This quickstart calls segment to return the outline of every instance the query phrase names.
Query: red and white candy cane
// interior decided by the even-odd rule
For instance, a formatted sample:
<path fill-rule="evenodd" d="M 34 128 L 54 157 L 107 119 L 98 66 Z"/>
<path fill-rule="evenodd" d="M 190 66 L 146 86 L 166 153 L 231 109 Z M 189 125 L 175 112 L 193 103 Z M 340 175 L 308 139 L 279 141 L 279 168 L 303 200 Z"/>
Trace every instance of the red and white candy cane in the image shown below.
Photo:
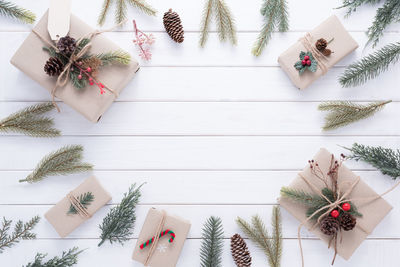
<path fill-rule="evenodd" d="M 159 237 L 161 238 L 162 237 L 169 234 L 171 236 L 169 240 L 169 243 L 172 243 L 174 241 L 175 237 L 175 233 L 172 231 L 168 229 L 166 230 L 161 232 Z M 154 242 L 155 238 L 156 237 L 153 237 L 144 243 L 140 245 L 140 248 L 141 250 L 150 245 Z"/>

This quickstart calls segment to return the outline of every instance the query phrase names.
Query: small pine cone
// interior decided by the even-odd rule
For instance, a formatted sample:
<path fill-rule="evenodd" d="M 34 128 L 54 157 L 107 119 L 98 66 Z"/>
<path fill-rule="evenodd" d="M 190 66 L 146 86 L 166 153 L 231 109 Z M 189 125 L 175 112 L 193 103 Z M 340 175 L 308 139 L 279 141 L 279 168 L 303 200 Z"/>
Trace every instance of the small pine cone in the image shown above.
<path fill-rule="evenodd" d="M 330 56 L 332 52 L 330 49 L 324 49 L 322 52 L 323 55 L 326 56 Z"/>
<path fill-rule="evenodd" d="M 322 52 L 324 50 L 325 50 L 328 44 L 328 42 L 324 39 L 322 38 L 318 40 L 317 41 L 315 45 L 318 50 Z"/>
<path fill-rule="evenodd" d="M 250 253 L 244 240 L 239 234 L 236 234 L 231 237 L 231 253 L 233 258 L 235 262 L 238 267 L 250 267 L 252 259 L 251 258 Z"/>
<path fill-rule="evenodd" d="M 59 58 L 53 57 L 51 57 L 46 63 L 44 67 L 44 71 L 50 76 L 56 76 L 60 75 L 64 68 L 64 65 Z"/>
<path fill-rule="evenodd" d="M 336 234 L 340 227 L 340 225 L 339 221 L 335 218 L 331 216 L 326 216 L 325 218 L 321 220 L 320 225 L 320 229 L 324 234 L 328 235 L 332 235 Z"/>
<path fill-rule="evenodd" d="M 76 45 L 76 40 L 73 38 L 69 36 L 66 36 L 59 39 L 56 46 L 59 51 L 63 54 L 69 56 L 75 51 Z"/>
<path fill-rule="evenodd" d="M 163 21 L 165 29 L 168 34 L 174 41 L 178 43 L 182 43 L 184 40 L 184 32 L 180 17 L 177 13 L 172 11 L 172 9 L 168 9 L 170 10 L 164 14 Z"/>
<path fill-rule="evenodd" d="M 353 229 L 356 225 L 357 219 L 350 214 L 348 213 L 343 213 L 339 218 L 340 226 L 344 229 L 342 230 L 348 231 L 353 230 Z"/>

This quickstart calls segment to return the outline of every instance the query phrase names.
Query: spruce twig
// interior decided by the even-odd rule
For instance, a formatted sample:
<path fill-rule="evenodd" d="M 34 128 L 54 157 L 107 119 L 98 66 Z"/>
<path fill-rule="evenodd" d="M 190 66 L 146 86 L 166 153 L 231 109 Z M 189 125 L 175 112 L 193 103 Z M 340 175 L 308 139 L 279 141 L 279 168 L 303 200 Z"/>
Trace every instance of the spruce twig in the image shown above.
<path fill-rule="evenodd" d="M 106 18 L 108 14 L 109 9 L 113 2 L 113 0 L 104 0 L 103 6 L 102 7 L 101 12 L 98 19 L 98 25 L 104 25 Z"/>
<path fill-rule="evenodd" d="M 201 27 L 200 39 L 199 43 L 201 47 L 205 47 L 204 46 L 208 38 L 209 32 L 209 28 L 213 14 L 213 1 L 215 0 L 206 0 L 205 7 L 204 7 L 202 20 Z"/>
<path fill-rule="evenodd" d="M 135 184 L 130 187 L 128 192 L 124 194 L 123 198 L 118 206 L 112 208 L 103 220 L 102 224 L 99 227 L 101 231 L 100 240 L 102 241 L 97 245 L 100 246 L 108 239 L 111 244 L 114 242 L 118 242 L 122 244 L 129 239 L 133 232 L 134 225 L 136 221 L 136 207 L 139 202 L 141 196 L 141 192 L 140 190 L 143 184 L 138 187 L 137 188 Z"/>
<path fill-rule="evenodd" d="M 60 136 L 60 131 L 54 128 L 54 124 L 53 119 L 48 117 L 44 117 L 43 114 L 47 113 L 55 108 L 51 101 L 46 103 L 36 104 L 20 110 L 12 114 L 0 121 L 0 131 L 5 132 L 13 132 L 22 133 L 34 137 L 53 137 Z"/>
<path fill-rule="evenodd" d="M 348 101 L 336 101 L 326 102 L 319 105 L 318 109 L 322 111 L 329 111 L 325 118 L 325 124 L 322 130 L 332 130 L 344 126 L 359 120 L 367 118 L 373 115 L 378 111 L 382 109 L 384 106 L 393 101 L 384 101 L 374 102 L 364 105 L 359 104 Z"/>
<path fill-rule="evenodd" d="M 121 50 L 117 50 L 112 52 L 104 53 L 96 55 L 96 57 L 100 59 L 102 62 L 102 64 L 103 66 L 108 65 L 115 63 L 119 63 L 124 65 L 128 65 L 130 63 L 131 59 L 131 58 L 130 54 L 125 51 Z"/>
<path fill-rule="evenodd" d="M 8 1 L 0 0 L 0 15 L 16 19 L 24 23 L 32 24 L 34 23 L 36 19 L 36 15 L 30 11 L 21 7 L 18 6 Z"/>
<path fill-rule="evenodd" d="M 46 262 L 43 262 L 44 258 L 48 255 L 47 254 L 37 253 L 35 257 L 34 262 L 29 263 L 24 267 L 69 267 L 74 265 L 78 263 L 78 258 L 79 254 L 83 252 L 83 250 L 79 250 L 78 246 L 73 248 L 67 251 L 63 251 L 62 254 L 60 258 L 56 256 Z"/>
<path fill-rule="evenodd" d="M 10 248 L 16 244 L 21 240 L 30 240 L 36 238 L 36 234 L 31 232 L 40 220 L 40 216 L 35 216 L 29 221 L 25 223 L 20 220 L 16 223 L 12 233 L 11 234 L 7 233 L 10 231 L 12 220 L 7 220 L 4 216 L 3 219 L 2 226 L 0 229 L 0 255 L 6 248 Z"/>
<path fill-rule="evenodd" d="M 82 145 L 72 145 L 63 147 L 56 151 L 51 153 L 43 158 L 32 173 L 28 175 L 25 179 L 19 180 L 19 182 L 26 182 L 31 183 L 38 182 L 42 180 L 46 177 L 52 175 L 63 175 L 81 172 L 85 172 L 89 171 L 93 169 L 93 165 L 86 163 L 81 162 L 83 149 Z"/>
<path fill-rule="evenodd" d="M 200 267 L 222 267 L 223 237 L 224 233 L 221 219 L 218 217 L 211 216 L 205 223 L 203 227 L 202 234 L 202 241 L 200 251 Z"/>
<path fill-rule="evenodd" d="M 93 202 L 95 197 L 94 196 L 92 192 L 87 192 L 82 194 L 77 198 L 79 202 L 83 207 L 83 208 L 87 209 L 88 206 Z M 71 204 L 69 210 L 67 214 L 77 214 L 78 212 L 75 207 Z"/>
<path fill-rule="evenodd" d="M 282 187 L 280 192 L 282 197 L 288 198 L 289 199 L 296 203 L 300 203 L 305 205 L 308 206 L 317 206 L 326 204 L 326 200 L 324 199 L 320 196 L 316 195 L 312 195 L 303 191 L 294 189 L 287 187 Z"/>
<path fill-rule="evenodd" d="M 143 0 L 128 0 L 128 1 L 132 6 L 137 8 L 142 11 L 148 15 L 152 16 L 156 16 L 157 11 L 151 6 Z"/>
<path fill-rule="evenodd" d="M 344 4 L 336 9 L 345 8 L 349 9 L 347 11 L 346 17 L 350 16 L 352 13 L 356 11 L 358 7 L 362 6 L 364 4 L 368 4 L 372 5 L 381 2 L 381 0 L 344 0 L 343 3 Z"/>

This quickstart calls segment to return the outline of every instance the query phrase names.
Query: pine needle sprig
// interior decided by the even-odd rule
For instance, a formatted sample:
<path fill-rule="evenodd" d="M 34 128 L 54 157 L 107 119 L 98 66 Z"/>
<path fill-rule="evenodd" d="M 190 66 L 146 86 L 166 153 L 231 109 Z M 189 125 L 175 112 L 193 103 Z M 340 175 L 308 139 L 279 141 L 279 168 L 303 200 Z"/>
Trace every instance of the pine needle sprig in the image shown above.
<path fill-rule="evenodd" d="M 359 7 L 365 4 L 368 4 L 373 5 L 378 3 L 382 1 L 380 0 L 344 0 L 343 3 L 343 5 L 335 9 L 345 8 L 349 9 L 347 11 L 346 17 L 350 16 L 353 12 L 355 12 L 358 8 Z"/>
<path fill-rule="evenodd" d="M 202 241 L 200 251 L 200 267 L 222 267 L 223 236 L 224 234 L 221 218 L 217 217 L 211 216 L 205 223 L 202 230 Z"/>
<path fill-rule="evenodd" d="M 377 77 L 382 73 L 388 70 L 389 66 L 394 64 L 398 62 L 400 58 L 400 42 L 389 44 L 378 50 L 366 56 L 360 60 L 353 63 L 346 68 L 344 72 L 339 79 L 340 84 L 344 87 L 357 86 L 361 85 L 365 83 L 369 80 L 373 79 Z"/>
<path fill-rule="evenodd" d="M 129 239 L 133 232 L 133 230 L 136 220 L 136 207 L 140 200 L 141 194 L 140 190 L 143 184 L 138 187 L 137 188 L 135 184 L 130 187 L 128 192 L 124 194 L 124 196 L 119 205 L 115 207 L 113 207 L 105 217 L 101 225 L 99 225 L 101 232 L 100 238 L 101 240 L 98 246 L 101 246 L 107 239 L 111 244 L 114 242 L 118 242 L 122 244 Z"/>
<path fill-rule="evenodd" d="M 34 23 L 36 19 L 36 15 L 30 11 L 21 7 L 18 6 L 8 1 L 0 0 L 0 15 L 8 17 L 19 20 L 23 23 L 33 24 Z"/>
<path fill-rule="evenodd" d="M 113 2 L 113 0 L 104 0 L 100 15 L 99 16 L 98 21 L 98 25 L 104 25 L 106 18 L 108 14 L 109 9 Z"/>
<path fill-rule="evenodd" d="M 130 54 L 125 51 L 121 50 L 116 50 L 116 51 L 105 53 L 99 54 L 95 56 L 100 59 L 102 63 L 103 66 L 108 65 L 115 63 L 119 63 L 124 65 L 128 65 L 130 63 L 131 59 L 131 58 Z"/>
<path fill-rule="evenodd" d="M 95 198 L 92 192 L 87 192 L 82 194 L 77 198 L 79 202 L 82 206 L 83 208 L 87 209 L 88 206 L 93 202 Z M 77 214 L 78 212 L 75 207 L 71 204 L 69 210 L 67 214 Z"/>
<path fill-rule="evenodd" d="M 209 33 L 209 29 L 213 14 L 213 4 L 214 0 L 206 0 L 205 6 L 203 12 L 202 20 L 201 25 L 200 39 L 199 43 L 201 47 L 204 47 L 205 44 L 208 39 Z"/>
<path fill-rule="evenodd" d="M 345 158 L 352 159 L 358 161 L 363 161 L 373 166 L 379 170 L 384 174 L 396 179 L 400 177 L 400 150 L 398 149 L 396 150 L 379 146 L 375 147 L 362 145 L 357 143 L 354 143 L 351 148 L 344 148 L 348 150 L 353 153 Z"/>
<path fill-rule="evenodd" d="M 65 146 L 56 151 L 51 153 L 43 158 L 32 173 L 28 175 L 25 179 L 19 180 L 19 182 L 26 182 L 31 183 L 38 182 L 49 176 L 54 175 L 63 175 L 81 172 L 85 172 L 93 170 L 93 165 L 81 161 L 82 158 L 83 148 L 81 145 L 72 145 L 70 146 Z"/>
<path fill-rule="evenodd" d="M 57 257 L 57 256 L 45 262 L 42 261 L 46 258 L 47 254 L 37 253 L 35 257 L 34 262 L 29 263 L 24 267 L 70 267 L 78 263 L 78 258 L 79 254 L 83 252 L 83 250 L 79 250 L 78 246 L 73 248 L 67 251 L 63 251 L 61 257 Z"/>
<path fill-rule="evenodd" d="M 289 30 L 289 16 L 287 0 L 280 0 L 279 7 L 279 12 L 280 16 L 278 17 L 279 21 L 279 28 L 278 28 L 280 32 L 285 32 Z"/>
<path fill-rule="evenodd" d="M 40 216 L 35 216 L 29 221 L 25 223 L 21 220 L 17 221 L 11 234 L 8 233 L 11 228 L 12 220 L 7 220 L 4 216 L 3 219 L 2 226 L 0 229 L 0 255 L 6 248 L 10 248 L 16 244 L 21 240 L 31 240 L 36 238 L 36 234 L 31 232 L 40 220 Z"/>
<path fill-rule="evenodd" d="M 374 102 L 364 105 L 347 101 L 332 101 L 323 103 L 319 105 L 318 109 L 322 111 L 329 111 L 325 118 L 325 125 L 323 126 L 323 130 L 326 131 L 335 129 L 352 123 L 359 120 L 365 119 L 373 115 L 384 107 L 384 106 L 393 101 L 384 101 Z"/>
<path fill-rule="evenodd" d="M 116 0 L 117 2 L 117 7 L 115 13 L 115 21 L 117 24 L 123 22 L 125 19 L 126 21 L 127 13 L 127 8 L 126 1 L 124 0 Z"/>
<path fill-rule="evenodd" d="M 22 133 L 34 137 L 56 137 L 61 135 L 60 131 L 54 128 L 54 123 L 52 118 L 47 117 L 43 117 L 42 115 L 54 109 L 56 107 L 51 102 L 36 104 L 20 110 L 12 114 L 0 121 L 0 132 L 13 132 Z"/>
<path fill-rule="evenodd" d="M 128 4 L 129 2 L 132 6 L 137 8 L 148 15 L 152 16 L 156 16 L 157 12 L 155 9 L 146 2 L 143 0 L 128 0 Z"/>
<path fill-rule="evenodd" d="M 230 10 L 226 4 L 224 0 L 214 0 L 215 9 L 215 13 L 217 24 L 218 34 L 220 41 L 224 41 L 228 38 L 233 45 L 237 44 L 236 29 L 236 27 L 234 23 L 233 17 Z"/>
<path fill-rule="evenodd" d="M 282 197 L 285 197 L 297 203 L 300 203 L 307 206 L 317 206 L 326 204 L 326 200 L 324 199 L 320 196 L 316 195 L 312 195 L 301 190 L 298 190 L 287 187 L 282 187 L 280 192 Z"/>

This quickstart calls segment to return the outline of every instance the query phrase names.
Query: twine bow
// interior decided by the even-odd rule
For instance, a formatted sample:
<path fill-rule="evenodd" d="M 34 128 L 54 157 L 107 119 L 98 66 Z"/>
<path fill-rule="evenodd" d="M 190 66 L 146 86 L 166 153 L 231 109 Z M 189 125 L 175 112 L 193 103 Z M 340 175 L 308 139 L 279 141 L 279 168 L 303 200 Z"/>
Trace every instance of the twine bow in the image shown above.
<path fill-rule="evenodd" d="M 155 250 L 159 240 L 160 236 L 160 234 L 164 226 L 166 218 L 166 213 L 163 209 L 162 212 L 162 216 L 156 231 L 155 236 L 154 242 L 152 243 L 148 253 L 145 261 L 144 266 L 148 266 L 150 260 Z"/>
<path fill-rule="evenodd" d="M 92 217 L 92 216 L 87 210 L 74 195 L 72 191 L 67 195 L 67 197 L 70 203 L 75 209 L 78 213 L 78 214 L 84 218 L 88 219 Z"/>
<path fill-rule="evenodd" d="M 308 51 L 311 52 L 314 58 L 317 59 L 318 65 L 321 69 L 324 75 L 325 74 L 326 74 L 328 70 L 327 66 L 325 64 L 326 58 L 313 44 L 313 42 L 312 37 L 310 33 L 305 33 L 307 34 L 299 39 L 299 40 Z"/>

